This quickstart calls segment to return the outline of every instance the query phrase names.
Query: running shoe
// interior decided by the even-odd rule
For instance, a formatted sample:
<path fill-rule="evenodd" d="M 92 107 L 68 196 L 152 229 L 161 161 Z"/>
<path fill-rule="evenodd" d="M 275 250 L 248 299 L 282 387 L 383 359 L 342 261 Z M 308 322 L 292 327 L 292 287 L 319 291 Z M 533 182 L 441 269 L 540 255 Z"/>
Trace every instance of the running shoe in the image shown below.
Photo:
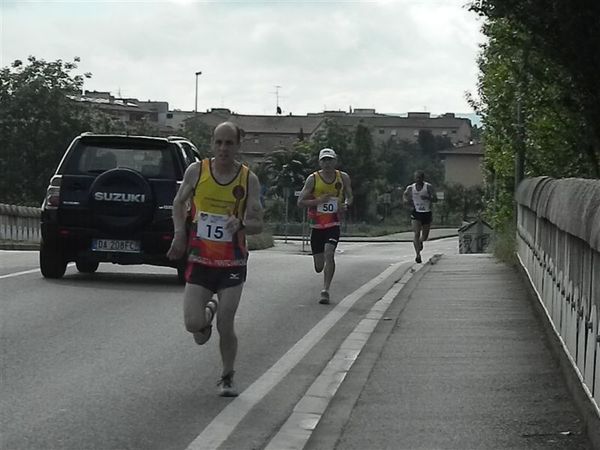
<path fill-rule="evenodd" d="M 212 332 L 212 322 L 216 314 L 217 308 L 217 303 L 215 299 L 210 299 L 207 303 L 206 307 L 206 311 L 210 312 L 210 319 L 208 325 L 198 332 L 196 332 L 193 334 L 195 342 L 199 345 L 203 345 L 210 339 Z"/>
<path fill-rule="evenodd" d="M 239 395 L 237 391 L 234 386 L 233 379 L 234 371 L 232 371 L 227 374 L 222 376 L 217 385 L 220 386 L 220 391 L 219 395 L 223 397 L 236 397 Z"/>
<path fill-rule="evenodd" d="M 328 304 L 330 303 L 330 299 L 329 292 L 325 290 L 322 290 L 320 296 L 319 304 Z"/>
<path fill-rule="evenodd" d="M 420 255 L 418 255 L 417 257 L 416 255 L 415 262 L 420 264 L 421 262 L 422 264 L 422 260 Z"/>

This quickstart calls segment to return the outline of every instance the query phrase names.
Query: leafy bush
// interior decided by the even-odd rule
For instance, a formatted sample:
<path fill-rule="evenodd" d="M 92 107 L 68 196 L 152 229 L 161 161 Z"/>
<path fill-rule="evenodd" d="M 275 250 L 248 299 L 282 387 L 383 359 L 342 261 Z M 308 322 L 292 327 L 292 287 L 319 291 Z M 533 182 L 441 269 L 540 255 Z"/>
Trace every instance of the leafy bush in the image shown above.
<path fill-rule="evenodd" d="M 268 232 L 264 232 L 257 235 L 251 235 L 247 236 L 247 241 L 249 251 L 255 250 L 259 250 L 269 248 L 274 246 L 273 235 Z"/>

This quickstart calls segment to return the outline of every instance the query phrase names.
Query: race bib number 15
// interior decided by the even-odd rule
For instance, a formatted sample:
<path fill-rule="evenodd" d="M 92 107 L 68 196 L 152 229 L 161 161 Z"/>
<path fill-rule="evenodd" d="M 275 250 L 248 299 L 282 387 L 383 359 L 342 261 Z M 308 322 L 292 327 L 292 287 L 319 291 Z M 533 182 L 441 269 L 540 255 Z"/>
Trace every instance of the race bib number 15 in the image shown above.
<path fill-rule="evenodd" d="M 323 213 L 336 213 L 338 210 L 338 199 L 336 198 L 331 198 L 326 202 L 318 205 L 317 210 L 318 212 Z"/>
<path fill-rule="evenodd" d="M 213 214 L 202 212 L 198 213 L 197 228 L 197 236 L 202 239 L 221 242 L 232 241 L 232 234 L 225 229 L 225 223 L 227 222 L 228 216 L 224 215 Z"/>

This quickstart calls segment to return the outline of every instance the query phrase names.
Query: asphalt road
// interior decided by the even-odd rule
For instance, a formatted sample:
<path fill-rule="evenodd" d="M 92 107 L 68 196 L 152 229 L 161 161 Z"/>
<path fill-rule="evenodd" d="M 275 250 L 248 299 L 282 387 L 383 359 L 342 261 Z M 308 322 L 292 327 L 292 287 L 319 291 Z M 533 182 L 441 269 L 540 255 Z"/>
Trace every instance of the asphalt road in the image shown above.
<path fill-rule="evenodd" d="M 79 274 L 72 265 L 62 280 L 45 280 L 39 274 L 36 251 L 0 251 L 0 322 L 2 386 L 0 397 L 0 448 L 13 450 L 58 449 L 185 449 L 202 437 L 229 403 L 237 401 L 218 397 L 216 383 L 221 372 L 216 333 L 206 346 L 197 347 L 183 326 L 181 307 L 182 287 L 176 284 L 175 270 L 148 266 L 119 266 L 102 263 L 96 275 Z M 406 269 L 414 257 L 411 243 L 341 243 L 337 255 L 337 271 L 331 291 L 333 304 L 326 306 L 317 304 L 322 278 L 313 272 L 311 255 L 302 251 L 299 242 L 279 243 L 272 249 L 251 252 L 249 273 L 237 319 L 239 343 L 236 380 L 241 391 L 281 366 L 285 356 L 289 370 L 275 373 L 252 404 L 241 405 L 250 412 L 227 431 L 221 448 L 262 448 L 333 355 L 338 346 L 378 298 L 393 284 L 392 278 L 378 282 L 348 310 L 341 310 L 331 328 L 302 355 L 296 347 L 307 340 L 324 318 L 337 313 L 339 302 L 395 264 L 398 272 Z M 456 253 L 456 238 L 426 243 L 424 259 L 436 253 Z"/>

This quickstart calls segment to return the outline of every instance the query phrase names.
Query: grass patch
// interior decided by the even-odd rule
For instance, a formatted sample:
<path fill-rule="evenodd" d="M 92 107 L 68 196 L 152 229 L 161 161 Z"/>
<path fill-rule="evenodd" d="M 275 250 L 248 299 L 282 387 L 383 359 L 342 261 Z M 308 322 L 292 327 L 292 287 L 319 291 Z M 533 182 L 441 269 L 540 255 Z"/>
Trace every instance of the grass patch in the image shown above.
<path fill-rule="evenodd" d="M 505 223 L 496 231 L 493 249 L 494 256 L 506 264 L 516 267 L 518 263 L 516 252 L 516 226 L 511 220 L 510 223 Z"/>

